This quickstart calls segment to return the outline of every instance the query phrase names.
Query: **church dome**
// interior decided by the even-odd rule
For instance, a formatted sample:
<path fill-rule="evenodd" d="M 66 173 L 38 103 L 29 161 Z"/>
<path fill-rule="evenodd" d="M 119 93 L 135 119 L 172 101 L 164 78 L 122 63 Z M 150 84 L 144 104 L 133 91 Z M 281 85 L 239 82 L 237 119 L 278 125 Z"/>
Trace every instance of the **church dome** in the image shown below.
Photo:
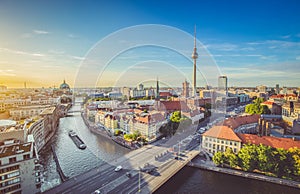
<path fill-rule="evenodd" d="M 69 85 L 65 82 L 65 79 L 64 82 L 60 85 L 60 89 L 70 89 Z"/>

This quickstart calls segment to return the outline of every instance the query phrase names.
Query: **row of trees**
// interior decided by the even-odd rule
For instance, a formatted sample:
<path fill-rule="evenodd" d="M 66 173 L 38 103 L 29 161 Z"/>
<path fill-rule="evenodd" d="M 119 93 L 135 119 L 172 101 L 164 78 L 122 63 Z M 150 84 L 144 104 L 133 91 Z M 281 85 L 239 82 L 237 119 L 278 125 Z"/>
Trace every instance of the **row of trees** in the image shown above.
<path fill-rule="evenodd" d="M 261 103 L 265 101 L 264 100 L 263 98 L 256 98 L 255 101 L 254 99 L 252 104 L 250 104 L 246 105 L 245 110 L 246 113 L 253 114 L 270 114 L 271 112 L 267 106 L 265 105 L 261 105 Z"/>
<path fill-rule="evenodd" d="M 270 173 L 278 177 L 300 179 L 300 148 L 291 148 L 287 150 L 280 148 L 273 148 L 269 146 L 249 144 L 243 146 L 241 150 L 236 154 L 229 148 L 224 152 L 218 152 L 213 156 L 213 161 L 216 165 L 224 167 L 224 165 L 229 166 L 233 168 L 240 168 L 245 171 L 252 171 L 257 170 L 266 173 Z"/>

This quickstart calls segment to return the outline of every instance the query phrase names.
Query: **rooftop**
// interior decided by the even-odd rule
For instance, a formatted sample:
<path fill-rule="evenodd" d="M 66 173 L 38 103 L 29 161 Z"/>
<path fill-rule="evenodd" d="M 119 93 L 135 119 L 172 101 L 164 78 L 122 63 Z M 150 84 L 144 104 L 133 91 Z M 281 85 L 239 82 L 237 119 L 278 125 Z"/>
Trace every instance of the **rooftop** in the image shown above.
<path fill-rule="evenodd" d="M 0 120 L 0 127 L 6 127 L 15 126 L 16 125 L 16 121 L 12 120 Z"/>
<path fill-rule="evenodd" d="M 257 135 L 247 134 L 236 134 L 239 136 L 243 143 L 247 143 L 259 145 L 260 144 L 262 144 L 266 146 L 270 146 L 276 148 L 282 148 L 286 150 L 290 149 L 288 148 L 296 147 L 300 148 L 300 141 L 291 139 L 292 138 L 283 138 L 268 136 L 263 136 L 261 137 Z"/>
<path fill-rule="evenodd" d="M 56 107 L 54 106 L 52 107 L 51 107 L 44 109 L 41 113 L 41 115 L 53 114 L 54 110 L 55 112 Z"/>
<path fill-rule="evenodd" d="M 253 123 L 257 123 L 259 118 L 260 118 L 260 115 L 254 114 L 255 115 L 250 115 L 238 117 L 234 117 L 230 118 L 227 119 L 222 122 L 221 122 L 216 125 L 220 125 L 227 126 L 233 129 L 233 130 L 242 125 Z"/>
<path fill-rule="evenodd" d="M 236 141 L 241 142 L 241 140 L 232 129 L 226 126 L 213 126 L 213 127 L 204 133 L 203 136 L 214 137 L 219 139 L 223 139 Z"/>
<path fill-rule="evenodd" d="M 8 156 L 12 156 L 17 154 L 21 154 L 26 152 L 30 152 L 33 145 L 32 143 L 23 143 L 25 144 L 20 144 L 6 145 L 0 146 L 0 158 L 6 157 Z"/>

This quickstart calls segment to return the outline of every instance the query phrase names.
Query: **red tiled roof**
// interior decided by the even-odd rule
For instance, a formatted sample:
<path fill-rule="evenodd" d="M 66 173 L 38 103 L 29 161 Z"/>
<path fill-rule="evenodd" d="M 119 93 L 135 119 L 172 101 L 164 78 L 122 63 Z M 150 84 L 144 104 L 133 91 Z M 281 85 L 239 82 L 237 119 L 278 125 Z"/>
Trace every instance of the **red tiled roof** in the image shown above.
<path fill-rule="evenodd" d="M 188 106 L 187 105 L 184 101 L 162 101 L 158 102 L 158 110 L 174 111 L 179 110 L 185 111 L 189 110 Z"/>
<path fill-rule="evenodd" d="M 254 114 L 255 115 L 250 115 L 238 117 L 229 118 L 223 121 L 224 122 L 217 123 L 217 125 L 222 125 L 227 126 L 233 129 L 233 130 L 242 125 L 253 123 L 257 123 L 259 118 L 260 118 L 260 115 Z"/>
<path fill-rule="evenodd" d="M 214 137 L 219 139 L 223 139 L 236 141 L 241 142 L 241 140 L 235 133 L 232 129 L 226 126 L 213 126 L 213 127 L 204 133 L 203 136 Z"/>
<path fill-rule="evenodd" d="M 300 148 L 300 141 L 295 140 L 288 138 L 282 138 L 267 136 L 263 136 L 261 137 L 257 135 L 247 134 L 237 134 L 240 138 L 242 141 L 242 143 L 248 143 L 257 145 L 262 144 L 266 146 L 270 146 L 276 148 L 282 148 L 286 150 L 290 149 L 288 148 L 296 147 Z"/>
<path fill-rule="evenodd" d="M 165 119 L 163 115 L 159 113 L 153 113 L 155 114 L 148 115 L 144 117 L 136 117 L 135 119 L 136 121 L 148 124 L 149 123 L 154 123 L 163 121 Z"/>
<path fill-rule="evenodd" d="M 275 103 L 270 101 L 266 101 L 260 104 L 265 105 L 273 105 Z"/>
<path fill-rule="evenodd" d="M 173 96 L 169 93 L 171 92 L 161 92 L 158 94 L 162 97 L 166 97 Z"/>
<path fill-rule="evenodd" d="M 280 94 L 276 95 L 273 95 L 268 98 L 279 98 L 283 99 L 285 97 L 297 97 L 296 94 L 290 94 L 282 95 L 284 94 Z"/>

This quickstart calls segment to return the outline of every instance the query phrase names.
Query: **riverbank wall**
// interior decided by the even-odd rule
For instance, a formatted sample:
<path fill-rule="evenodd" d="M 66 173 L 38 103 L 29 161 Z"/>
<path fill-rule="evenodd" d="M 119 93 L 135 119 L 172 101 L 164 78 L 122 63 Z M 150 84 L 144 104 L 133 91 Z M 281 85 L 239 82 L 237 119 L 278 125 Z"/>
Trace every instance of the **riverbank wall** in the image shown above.
<path fill-rule="evenodd" d="M 201 161 L 203 162 L 191 162 L 187 164 L 187 166 L 201 169 L 215 172 L 227 174 L 241 177 L 253 179 L 261 181 L 263 181 L 278 184 L 296 188 L 300 189 L 300 182 L 283 179 L 275 177 L 272 177 L 256 173 L 242 171 L 233 169 L 223 168 L 206 164 L 205 161 Z"/>

